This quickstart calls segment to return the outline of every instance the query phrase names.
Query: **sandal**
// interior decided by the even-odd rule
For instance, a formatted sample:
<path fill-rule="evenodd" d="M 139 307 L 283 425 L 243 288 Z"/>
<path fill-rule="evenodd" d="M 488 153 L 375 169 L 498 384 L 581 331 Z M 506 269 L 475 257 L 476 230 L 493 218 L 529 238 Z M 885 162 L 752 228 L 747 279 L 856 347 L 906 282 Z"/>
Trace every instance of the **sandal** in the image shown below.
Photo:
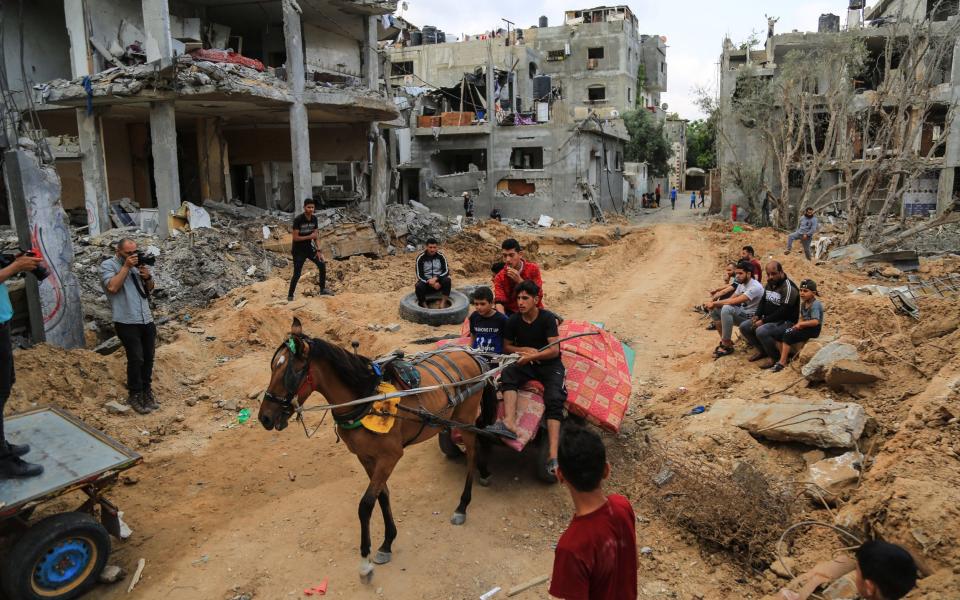
<path fill-rule="evenodd" d="M 717 329 L 716 325 L 715 324 L 711 322 L 706 328 L 706 330 L 711 331 L 716 331 Z"/>
<path fill-rule="evenodd" d="M 551 475 L 555 477 L 557 473 L 558 467 L 558 459 L 549 459 L 546 464 L 546 471 Z"/>
<path fill-rule="evenodd" d="M 774 373 L 779 372 L 785 369 L 784 365 L 778 362 L 771 366 L 769 370 Z"/>
<path fill-rule="evenodd" d="M 735 351 L 733 346 L 727 346 L 722 344 L 715 349 L 713 354 L 715 359 L 733 354 Z"/>
<path fill-rule="evenodd" d="M 496 421 L 495 423 L 484 428 L 485 432 L 505 438 L 513 440 L 517 439 L 517 434 L 507 428 L 505 424 L 501 421 Z"/>

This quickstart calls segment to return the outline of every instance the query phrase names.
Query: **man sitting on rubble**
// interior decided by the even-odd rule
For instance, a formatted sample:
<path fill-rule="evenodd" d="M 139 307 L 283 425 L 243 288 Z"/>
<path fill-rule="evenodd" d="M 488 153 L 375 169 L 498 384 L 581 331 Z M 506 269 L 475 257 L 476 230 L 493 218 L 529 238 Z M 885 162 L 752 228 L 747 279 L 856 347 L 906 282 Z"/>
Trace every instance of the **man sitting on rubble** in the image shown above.
<path fill-rule="evenodd" d="M 326 288 L 326 267 L 324 257 L 318 243 L 319 227 L 318 219 L 315 213 L 316 203 L 312 197 L 304 200 L 303 213 L 297 216 L 292 223 L 292 246 L 293 272 L 288 293 L 288 303 L 292 300 L 305 263 L 308 259 L 318 267 L 318 284 L 321 294 L 332 295 Z"/>
<path fill-rule="evenodd" d="M 725 265 L 722 285 L 714 289 L 708 290 L 711 301 L 723 300 L 730 297 L 738 285 L 735 276 L 736 261 L 731 261 Z M 694 311 L 707 314 L 710 313 L 703 303 L 694 307 Z M 715 330 L 716 328 L 712 322 L 707 328 L 707 330 Z"/>
<path fill-rule="evenodd" d="M 732 296 L 724 300 L 712 301 L 705 304 L 705 308 L 711 311 L 711 315 L 721 337 L 721 342 L 714 351 L 714 357 L 718 358 L 729 355 L 734 353 L 732 334 L 733 327 L 753 317 L 764 293 L 764 288 L 753 276 L 752 266 L 748 261 L 742 260 L 736 265 L 735 274 L 738 285 Z"/>
<path fill-rule="evenodd" d="M 509 316 L 518 311 L 517 294 L 518 286 L 524 281 L 530 281 L 534 283 L 539 291 L 537 307 L 543 308 L 542 299 L 542 277 L 538 265 L 523 259 L 522 248 L 517 240 L 511 238 L 504 241 L 501 246 L 504 265 L 494 278 L 494 295 L 498 310 Z"/>
<path fill-rule="evenodd" d="M 812 253 L 811 249 L 812 239 L 819 226 L 812 207 L 807 207 L 801 217 L 797 231 L 789 235 L 787 239 L 787 246 L 785 254 L 790 254 L 794 242 L 800 239 L 807 260 L 812 260 Z"/>
<path fill-rule="evenodd" d="M 805 600 L 813 595 L 819 587 L 833 582 L 850 573 L 856 571 L 855 584 L 859 596 L 865 600 L 898 600 L 904 597 L 915 587 L 917 578 L 917 566 L 911 554 L 901 546 L 873 539 L 861 545 L 855 552 L 855 559 L 847 556 L 841 556 L 829 561 L 821 562 L 809 571 L 800 575 L 795 580 L 803 585 L 798 591 L 784 589 L 777 595 L 778 600 Z"/>
<path fill-rule="evenodd" d="M 548 472 L 556 473 L 559 434 L 567 395 L 564 384 L 565 370 L 560 355 L 559 334 L 556 314 L 541 308 L 540 288 L 532 281 L 526 280 L 517 284 L 516 299 L 518 310 L 508 320 L 503 329 L 504 352 L 521 354 L 518 361 L 503 371 L 500 382 L 504 400 L 504 419 L 486 428 L 493 433 L 510 438 L 516 438 L 517 400 L 519 387 L 531 380 L 537 380 L 543 385 L 545 410 L 544 415 L 547 424 L 549 447 Z"/>
<path fill-rule="evenodd" d="M 775 340 L 782 338 L 784 332 L 797 322 L 800 303 L 800 295 L 796 284 L 789 279 L 778 261 L 770 261 L 766 266 L 767 282 L 755 315 L 749 320 L 744 321 L 739 325 L 740 331 L 747 342 L 756 349 L 756 353 L 748 359 L 752 362 L 768 359 L 760 368 L 768 368 L 781 357 Z"/>
<path fill-rule="evenodd" d="M 439 249 L 438 241 L 433 237 L 426 241 L 425 250 L 416 258 L 416 272 L 418 280 L 415 286 L 416 297 L 420 306 L 425 306 L 428 294 L 438 291 L 445 297 L 450 295 L 452 284 L 446 259 Z"/>

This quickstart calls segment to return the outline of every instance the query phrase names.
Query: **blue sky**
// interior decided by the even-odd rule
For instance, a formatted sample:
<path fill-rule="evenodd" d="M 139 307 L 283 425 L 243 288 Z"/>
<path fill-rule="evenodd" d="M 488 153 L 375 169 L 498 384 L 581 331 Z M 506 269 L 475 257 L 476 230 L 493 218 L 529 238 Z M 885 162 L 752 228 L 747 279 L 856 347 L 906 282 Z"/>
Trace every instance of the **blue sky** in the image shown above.
<path fill-rule="evenodd" d="M 798 31 L 815 31 L 820 14 L 832 12 L 841 16 L 841 26 L 846 20 L 847 0 L 819 1 L 747 0 L 661 0 L 657 2 L 635 0 L 627 3 L 638 18 L 640 33 L 667 36 L 668 92 L 662 96 L 672 112 L 677 112 L 684 118 L 697 118 L 701 116 L 693 102 L 693 89 L 698 85 L 715 87 L 717 65 L 725 35 L 737 43 L 746 40 L 752 31 L 760 32 L 761 40 L 766 34 L 766 14 L 781 18 L 776 26 L 778 32 Z M 477 33 L 504 25 L 500 18 L 506 18 L 522 27 L 536 24 L 540 15 L 547 15 L 551 25 L 560 25 L 564 11 L 604 5 L 617 5 L 614 0 L 578 3 L 574 0 L 534 0 L 520 1 L 494 0 L 478 3 L 452 2 L 448 0 L 406 0 L 407 11 L 397 10 L 417 26 L 434 25 L 449 34 Z"/>

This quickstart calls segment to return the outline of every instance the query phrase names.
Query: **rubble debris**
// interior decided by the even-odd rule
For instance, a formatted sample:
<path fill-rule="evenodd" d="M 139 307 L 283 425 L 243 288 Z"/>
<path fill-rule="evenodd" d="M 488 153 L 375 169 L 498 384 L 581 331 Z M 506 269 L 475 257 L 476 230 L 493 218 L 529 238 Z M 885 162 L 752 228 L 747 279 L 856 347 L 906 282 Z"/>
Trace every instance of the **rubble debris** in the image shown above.
<path fill-rule="evenodd" d="M 130 413 L 131 408 L 128 406 L 112 400 L 104 404 L 104 407 L 108 414 L 117 415 L 125 415 Z"/>
<path fill-rule="evenodd" d="M 741 476 L 734 478 L 728 466 L 707 461 L 701 456 L 690 453 L 686 447 L 650 444 L 640 458 L 636 480 L 642 484 L 636 489 L 637 501 L 644 501 L 663 517 L 685 529 L 700 539 L 728 550 L 738 563 L 764 568 L 774 560 L 776 542 L 783 530 L 783 524 L 792 522 L 796 508 L 795 495 L 788 492 L 785 484 L 743 462 L 736 467 Z M 660 487 L 652 483 L 657 474 L 670 471 L 674 475 Z"/>
<path fill-rule="evenodd" d="M 122 347 L 122 343 L 116 335 L 111 337 L 94 348 L 94 351 L 102 355 L 109 355 L 116 351 Z"/>
<path fill-rule="evenodd" d="M 879 263 L 894 267 L 902 271 L 918 271 L 920 266 L 919 259 L 916 251 L 896 251 L 894 252 L 885 252 L 877 254 L 872 254 L 858 259 L 854 262 L 861 268 L 865 266 Z"/>
<path fill-rule="evenodd" d="M 833 506 L 838 495 L 854 486 L 859 481 L 863 456 L 857 451 L 851 451 L 839 456 L 825 459 L 809 465 L 805 481 L 814 484 L 815 487 L 808 489 L 808 494 L 818 502 L 822 499 Z"/>
<path fill-rule="evenodd" d="M 801 373 L 808 381 L 815 382 L 819 382 L 824 381 L 827 371 L 832 364 L 841 360 L 849 360 L 860 361 L 859 355 L 855 347 L 850 344 L 834 341 L 821 348 L 801 369 Z"/>
<path fill-rule="evenodd" d="M 834 389 L 840 388 L 844 385 L 852 385 L 867 384 L 875 382 L 883 378 L 882 372 L 875 366 L 857 360 L 843 359 L 835 362 L 830 365 L 826 371 L 825 380 L 828 386 Z"/>
<path fill-rule="evenodd" d="M 720 399 L 712 405 L 709 411 L 687 424 L 691 431 L 704 431 L 724 426 L 735 426 L 745 430 L 754 436 L 776 441 L 797 442 L 821 448 L 853 448 L 863 432 L 867 418 L 863 407 L 854 403 L 839 403 L 831 401 L 810 401 L 782 394 L 773 402 L 758 402 L 735 398 Z"/>
<path fill-rule="evenodd" d="M 126 572 L 121 567 L 114 565 L 106 565 L 98 576 L 98 581 L 103 584 L 111 584 L 119 582 L 126 576 Z"/>

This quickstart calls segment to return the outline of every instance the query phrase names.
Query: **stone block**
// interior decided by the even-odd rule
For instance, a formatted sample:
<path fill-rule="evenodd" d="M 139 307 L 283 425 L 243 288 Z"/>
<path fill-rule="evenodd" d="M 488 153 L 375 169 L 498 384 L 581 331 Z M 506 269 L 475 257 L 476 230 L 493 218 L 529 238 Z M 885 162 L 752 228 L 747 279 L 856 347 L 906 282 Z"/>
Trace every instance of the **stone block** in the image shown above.
<path fill-rule="evenodd" d="M 797 442 L 821 448 L 853 448 L 862 434 L 867 418 L 865 411 L 859 404 L 827 401 L 809 401 L 790 396 L 779 396 L 776 401 L 759 403 L 735 398 L 721 399 L 714 403 L 703 417 L 687 425 L 688 429 L 695 423 L 701 423 L 695 428 L 706 429 L 727 425 L 739 427 L 754 436 L 776 441 Z"/>
<path fill-rule="evenodd" d="M 824 381 L 827 371 L 832 364 L 842 360 L 854 360 L 859 361 L 859 356 L 855 347 L 850 344 L 834 341 L 821 348 L 817 353 L 813 355 L 809 362 L 802 367 L 801 372 L 803 376 L 812 382 L 817 382 Z"/>
<path fill-rule="evenodd" d="M 875 366 L 856 360 L 843 359 L 834 363 L 827 369 L 825 377 L 826 382 L 830 387 L 835 388 L 845 385 L 856 385 L 873 383 L 883 378 L 882 372 Z"/>
<path fill-rule="evenodd" d="M 822 460 L 812 464 L 808 468 L 807 475 L 805 481 L 812 483 L 832 494 L 837 495 L 856 485 L 860 476 L 860 469 L 863 458 L 859 452 L 851 451 L 839 456 Z M 812 497 L 819 498 L 816 492 L 809 492 Z"/>

